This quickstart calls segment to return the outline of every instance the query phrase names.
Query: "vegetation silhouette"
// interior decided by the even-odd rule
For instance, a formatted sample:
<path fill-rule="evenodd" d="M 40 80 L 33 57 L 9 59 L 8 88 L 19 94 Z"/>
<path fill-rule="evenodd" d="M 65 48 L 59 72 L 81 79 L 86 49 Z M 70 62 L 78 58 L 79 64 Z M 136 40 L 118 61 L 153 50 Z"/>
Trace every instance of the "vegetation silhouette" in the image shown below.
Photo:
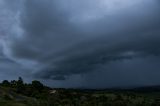
<path fill-rule="evenodd" d="M 73 89 L 55 88 L 51 88 L 44 85 L 39 81 L 35 80 L 30 83 L 25 83 L 22 78 L 23 77 L 19 77 L 18 80 L 10 80 L 12 81 L 5 80 L 0 83 L 0 106 L 160 106 L 160 98 L 159 93 L 160 95 L 160 89 L 158 90 L 159 86 L 153 87 L 145 87 L 133 89 L 108 89 L 100 90 L 80 89 Z M 153 89 L 155 88 L 156 90 Z"/>

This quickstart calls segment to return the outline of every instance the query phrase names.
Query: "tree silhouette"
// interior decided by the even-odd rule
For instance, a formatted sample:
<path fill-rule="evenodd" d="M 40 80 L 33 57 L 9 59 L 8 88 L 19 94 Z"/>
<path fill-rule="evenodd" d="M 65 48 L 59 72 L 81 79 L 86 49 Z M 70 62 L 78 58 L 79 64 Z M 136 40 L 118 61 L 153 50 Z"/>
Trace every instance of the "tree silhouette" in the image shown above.
<path fill-rule="evenodd" d="M 17 91 L 18 93 L 22 93 L 23 92 L 25 87 L 24 86 L 23 79 L 20 77 L 19 76 L 17 83 Z"/>
<path fill-rule="evenodd" d="M 4 80 L 2 83 L 2 85 L 7 87 L 10 86 L 10 82 L 8 80 Z"/>
<path fill-rule="evenodd" d="M 39 81 L 36 80 L 32 81 L 32 87 L 40 92 L 42 91 L 44 87 L 42 83 Z"/>

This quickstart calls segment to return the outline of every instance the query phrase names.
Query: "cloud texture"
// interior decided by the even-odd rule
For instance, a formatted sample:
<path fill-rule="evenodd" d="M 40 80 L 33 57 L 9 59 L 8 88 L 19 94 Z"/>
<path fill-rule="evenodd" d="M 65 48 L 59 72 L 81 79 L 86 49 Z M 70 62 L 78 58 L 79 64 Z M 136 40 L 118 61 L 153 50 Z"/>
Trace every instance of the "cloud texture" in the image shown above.
<path fill-rule="evenodd" d="M 49 82 L 50 85 L 55 84 L 55 86 L 70 87 L 92 87 L 96 88 L 118 86 L 135 86 L 160 84 L 160 79 L 158 78 L 160 66 L 160 9 L 158 0 L 102 0 L 69 0 L 67 1 L 63 0 L 59 1 L 47 0 L 23 0 L 19 2 L 18 0 L 13 1 L 7 0 L 1 0 L 0 3 L 0 42 L 1 55 L 0 62 L 5 65 L 0 66 L 1 72 L 10 77 L 9 73 L 16 72 L 15 76 L 19 75 L 28 76 L 34 78 L 45 80 L 44 83 Z M 8 68 L 8 64 L 13 71 Z"/>

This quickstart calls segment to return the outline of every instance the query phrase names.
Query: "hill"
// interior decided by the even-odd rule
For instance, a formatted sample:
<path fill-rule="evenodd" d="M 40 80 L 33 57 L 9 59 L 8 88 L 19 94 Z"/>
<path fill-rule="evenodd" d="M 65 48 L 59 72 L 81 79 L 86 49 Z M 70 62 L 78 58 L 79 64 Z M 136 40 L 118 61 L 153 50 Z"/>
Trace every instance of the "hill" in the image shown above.
<path fill-rule="evenodd" d="M 99 90 L 79 89 L 73 89 L 51 88 L 44 86 L 41 82 L 37 81 L 33 81 L 31 82 L 33 83 L 29 84 L 23 82 L 22 78 L 19 78 L 16 82 L 16 80 L 10 82 L 6 80 L 3 81 L 0 85 L 0 106 L 160 106 L 160 98 L 159 93 L 160 95 L 160 90 L 158 90 L 159 86 L 148 87 L 144 87 L 131 89 L 111 89 Z M 146 88 L 147 92 L 144 92 Z M 155 87 L 156 90 L 154 90 L 154 87 Z M 150 91 L 147 90 L 150 89 Z"/>
<path fill-rule="evenodd" d="M 24 95 L 16 93 L 15 89 L 7 87 L 4 87 L 0 86 L 0 106 L 37 106 L 35 105 L 39 102 L 34 98 L 28 97 Z"/>

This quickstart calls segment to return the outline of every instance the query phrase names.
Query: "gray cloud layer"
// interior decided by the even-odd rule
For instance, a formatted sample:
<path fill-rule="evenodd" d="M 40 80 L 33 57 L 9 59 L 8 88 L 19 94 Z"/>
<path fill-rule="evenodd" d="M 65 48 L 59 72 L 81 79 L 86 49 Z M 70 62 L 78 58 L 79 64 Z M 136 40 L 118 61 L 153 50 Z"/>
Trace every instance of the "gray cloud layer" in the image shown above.
<path fill-rule="evenodd" d="M 2 5 L 2 11 L 0 15 L 2 24 L 0 32 L 1 36 L 2 56 L 11 61 L 11 67 L 18 67 L 14 70 L 23 70 L 16 74 L 25 74 L 27 69 L 28 70 L 26 75 L 41 79 L 52 80 L 61 80 L 60 85 L 55 82 L 58 86 L 67 86 L 63 83 L 74 83 L 74 79 L 79 85 L 75 84 L 72 86 L 108 87 L 111 86 L 120 86 L 154 84 L 160 84 L 159 79 L 156 79 L 160 73 L 158 71 L 160 68 L 159 62 L 160 48 L 160 14 L 159 1 L 155 0 L 137 0 L 133 1 L 129 0 L 105 0 L 107 1 L 99 0 L 84 0 L 80 1 L 76 0 L 63 1 L 41 0 L 24 0 L 20 2 L 18 0 L 13 2 L 6 0 L 1 0 L 0 5 Z M 1 60 L 4 64 L 8 65 L 10 62 L 5 63 L 5 61 Z M 101 83 L 104 80 L 110 80 L 105 83 Z M 135 76 L 139 76 L 139 80 L 136 80 Z M 154 72 L 157 73 L 150 76 L 148 76 Z M 112 80 L 110 76 L 116 77 Z M 130 79 L 134 81 L 126 82 Z M 153 67 L 156 70 L 153 72 Z M 145 75 L 138 75 L 141 73 Z M 135 82 L 140 81 L 139 84 Z"/>

